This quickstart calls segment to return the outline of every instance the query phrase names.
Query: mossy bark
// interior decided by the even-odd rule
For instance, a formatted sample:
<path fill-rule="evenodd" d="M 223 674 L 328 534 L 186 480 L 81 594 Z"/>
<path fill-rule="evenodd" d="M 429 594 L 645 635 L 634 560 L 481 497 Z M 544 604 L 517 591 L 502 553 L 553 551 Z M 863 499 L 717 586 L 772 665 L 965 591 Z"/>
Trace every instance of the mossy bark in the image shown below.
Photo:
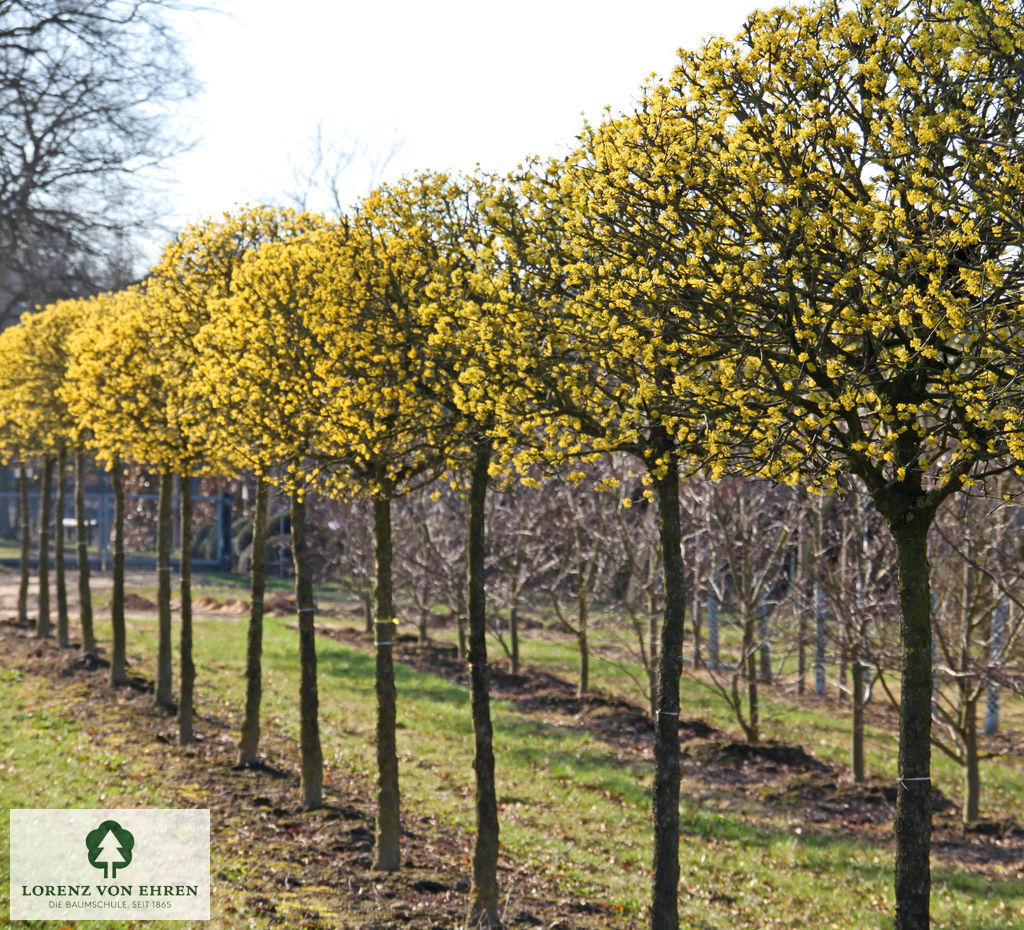
<path fill-rule="evenodd" d="M 46 457 L 43 463 L 39 511 L 38 612 L 36 624 L 36 634 L 41 637 L 47 637 L 51 635 L 49 555 L 51 529 L 53 518 L 52 500 L 54 461 L 52 457 Z"/>
<path fill-rule="evenodd" d="M 485 546 L 485 505 L 488 486 L 491 448 L 489 443 L 480 442 L 475 451 L 469 495 L 469 516 L 467 546 L 468 626 L 468 651 L 474 743 L 475 802 L 476 824 L 472 858 L 473 866 L 467 924 L 471 927 L 499 928 L 497 868 L 499 847 L 499 832 L 492 728 L 489 699 L 489 678 L 486 643 Z"/>
<path fill-rule="evenodd" d="M 20 558 L 19 563 L 20 573 L 17 606 L 17 620 L 23 624 L 28 622 L 28 597 L 30 577 L 31 534 L 27 464 L 21 461 L 18 471 L 20 546 Z"/>
<path fill-rule="evenodd" d="M 268 505 L 268 485 L 262 477 L 257 479 L 254 507 L 252 545 L 250 595 L 250 614 L 247 639 L 245 714 L 240 735 L 238 758 L 238 766 L 251 766 L 257 764 L 260 735 L 260 710 L 262 694 L 262 653 L 264 602 L 266 582 L 266 544 Z"/>
<path fill-rule="evenodd" d="M 375 857 L 373 867 L 379 870 L 396 870 L 400 863 L 400 825 L 398 763 L 396 741 L 396 692 L 393 661 L 393 644 L 397 631 L 394 614 L 392 576 L 393 556 L 390 495 L 384 493 L 374 499 L 376 644 L 375 651 L 375 686 L 377 706 L 376 741 L 378 772 Z"/>
<path fill-rule="evenodd" d="M 654 485 L 659 507 L 659 530 L 663 561 L 665 593 L 664 619 L 662 624 L 654 750 L 655 766 L 653 791 L 654 843 L 651 914 L 650 923 L 652 930 L 678 930 L 680 750 L 679 737 L 679 719 L 680 705 L 679 684 L 682 671 L 685 601 L 684 568 L 681 551 L 681 534 L 678 465 L 670 458 L 654 472 Z"/>
<path fill-rule="evenodd" d="M 66 505 L 66 486 L 67 452 L 62 446 L 57 456 L 56 475 L 56 499 L 55 504 L 56 518 L 54 554 L 54 563 L 57 615 L 57 633 L 58 645 L 62 648 L 66 648 L 70 645 L 69 618 L 66 576 L 64 528 L 64 517 Z"/>
<path fill-rule="evenodd" d="M 91 596 L 88 545 L 88 532 L 85 502 L 85 475 L 86 465 L 84 452 L 80 450 L 75 455 L 75 486 L 74 491 L 77 540 L 77 557 L 80 616 L 82 631 L 82 653 L 88 655 L 96 655 L 97 647 L 95 639 Z"/>
<path fill-rule="evenodd" d="M 193 655 L 193 635 L 191 585 L 191 555 L 193 532 L 192 497 L 190 479 L 186 474 L 179 477 L 180 501 L 181 550 L 179 576 L 180 586 L 180 695 L 178 709 L 179 745 L 188 745 L 194 742 L 194 689 L 196 676 Z"/>
<path fill-rule="evenodd" d="M 300 796 L 303 809 L 308 810 L 321 807 L 323 803 L 323 762 L 318 719 L 318 693 L 312 570 L 308 545 L 306 504 L 301 492 L 293 491 L 291 501 L 291 528 L 299 634 L 300 684 L 300 741 L 301 763 Z"/>
<path fill-rule="evenodd" d="M 157 527 L 157 577 L 158 627 L 157 677 L 155 697 L 155 704 L 166 709 L 174 709 L 172 689 L 171 562 L 171 517 L 173 477 L 169 472 L 163 471 L 159 478 Z"/>
<path fill-rule="evenodd" d="M 114 547 L 112 563 L 113 571 L 111 605 L 112 635 L 112 648 L 109 681 L 110 685 L 115 687 L 127 684 L 126 635 L 124 598 L 125 592 L 125 556 L 124 549 L 125 507 L 124 475 L 120 458 L 115 456 L 112 463 L 111 480 L 114 497 Z"/>

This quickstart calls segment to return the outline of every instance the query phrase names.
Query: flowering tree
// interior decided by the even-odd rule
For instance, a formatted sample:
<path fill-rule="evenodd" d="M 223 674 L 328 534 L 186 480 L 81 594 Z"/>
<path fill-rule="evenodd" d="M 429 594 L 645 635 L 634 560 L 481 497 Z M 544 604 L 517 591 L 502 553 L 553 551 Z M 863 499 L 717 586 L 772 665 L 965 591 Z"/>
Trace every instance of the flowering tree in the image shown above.
<path fill-rule="evenodd" d="M 931 625 L 927 535 L 940 504 L 960 489 L 1001 468 L 1024 447 L 1020 426 L 1021 292 L 1024 274 L 1020 216 L 1024 195 L 1024 109 L 1016 89 L 1024 28 L 1018 4 L 994 0 L 862 0 L 755 14 L 735 42 L 715 40 L 696 53 L 685 53 L 669 82 L 651 89 L 634 118 L 607 125 L 597 133 L 590 195 L 611 249 L 645 256 L 619 286 L 624 299 L 637 286 L 662 294 L 718 354 L 711 377 L 679 384 L 688 410 L 697 391 L 709 416 L 709 449 L 769 477 L 833 487 L 844 473 L 860 478 L 892 534 L 896 550 L 902 655 L 895 921 L 899 930 L 929 926 Z"/>
<path fill-rule="evenodd" d="M 695 453 L 702 453 L 706 421 L 700 405 L 685 408 L 678 402 L 681 385 L 699 377 L 713 356 L 702 336 L 686 326 L 688 314 L 659 293 L 660 284 L 649 290 L 647 244 L 611 241 L 609 223 L 598 211 L 606 201 L 593 187 L 601 142 L 592 140 L 564 163 L 535 167 L 517 189 L 498 190 L 488 203 L 488 216 L 508 265 L 490 302 L 483 333 L 501 331 L 501 354 L 488 370 L 471 367 L 463 377 L 467 399 L 492 395 L 499 429 L 515 438 L 513 464 L 524 472 L 540 461 L 551 465 L 623 451 L 643 464 L 648 499 L 657 502 L 664 585 L 664 614 L 658 658 L 658 696 L 655 729 L 653 927 L 670 927 L 678 920 L 679 700 L 686 589 L 681 551 L 680 478 Z M 604 485 L 613 488 L 618 480 L 613 474 Z M 584 476 L 568 470 L 570 481 Z"/>
<path fill-rule="evenodd" d="M 214 393 L 203 388 L 203 380 L 195 374 L 200 364 L 197 336 L 210 321 L 218 302 L 234 293 L 236 272 L 246 253 L 267 242 L 282 241 L 307 231 L 319 222 L 313 215 L 258 206 L 248 207 L 187 226 L 167 245 L 147 281 L 147 290 L 158 313 L 154 323 L 158 330 L 158 353 L 167 367 L 166 382 L 178 395 L 175 413 L 188 446 L 184 448 L 179 477 L 182 537 L 181 576 L 181 647 L 183 674 L 180 716 L 183 734 L 191 729 L 191 699 L 194 674 L 191 658 L 192 634 L 190 580 L 192 505 L 188 476 L 201 471 L 230 471 L 237 460 L 221 435 L 211 442 L 211 427 L 218 422 L 212 407 Z M 255 497 L 250 619 L 247 644 L 247 698 L 239 750 L 239 764 L 248 765 L 256 762 L 259 736 L 263 599 L 265 584 L 264 541 L 266 530 L 267 486 L 260 472 Z"/>
<path fill-rule="evenodd" d="M 39 456 L 43 459 L 43 477 L 40 509 L 39 602 L 36 630 L 39 636 L 50 636 L 51 622 L 49 606 L 49 535 L 53 514 L 51 491 L 55 463 L 62 486 L 67 452 L 73 440 L 73 422 L 60 391 L 68 366 L 68 336 L 76 324 L 81 311 L 79 301 L 61 301 L 37 313 L 23 315 L 20 323 L 0 333 L 0 389 L 3 399 L 0 409 L 0 429 L 6 455 L 22 459 Z M 58 598 L 58 641 L 61 646 L 68 646 L 68 620 L 66 599 Z M 58 557 L 57 572 L 63 572 L 62 559 Z M 23 566 L 23 577 L 27 578 L 27 560 Z M 27 520 L 27 508 L 23 508 L 23 518 Z M 117 677 L 112 668 L 112 680 Z"/>
<path fill-rule="evenodd" d="M 309 482 L 316 479 L 317 451 L 330 443 L 322 413 L 328 394 L 317 367 L 320 361 L 306 318 L 320 254 L 307 240 L 322 222 L 309 217 L 308 236 L 297 236 L 294 242 L 272 240 L 249 252 L 233 272 L 230 293 L 211 303 L 209 318 L 194 338 L 199 352 L 190 389 L 211 412 L 205 426 L 210 443 L 219 448 L 233 469 L 249 469 L 261 479 L 279 481 L 290 496 L 292 547 L 295 569 L 299 637 L 300 699 L 301 803 L 307 810 L 323 804 L 323 765 L 319 726 L 312 568 L 306 531 L 306 500 Z M 248 712 L 258 714 L 259 648 L 252 624 L 250 632 Z M 243 746 L 253 746 L 255 720 L 250 718 L 243 732 Z"/>

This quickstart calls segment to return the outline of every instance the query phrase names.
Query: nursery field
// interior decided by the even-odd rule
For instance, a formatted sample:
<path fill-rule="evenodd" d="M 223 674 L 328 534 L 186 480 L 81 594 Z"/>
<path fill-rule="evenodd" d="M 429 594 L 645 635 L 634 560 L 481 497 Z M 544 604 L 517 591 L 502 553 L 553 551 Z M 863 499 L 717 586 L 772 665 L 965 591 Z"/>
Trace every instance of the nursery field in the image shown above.
<path fill-rule="evenodd" d="M 318 593 L 318 654 L 327 805 L 306 813 L 298 805 L 298 637 L 285 590 L 267 599 L 281 608 L 265 622 L 264 767 L 233 769 L 244 686 L 246 593 L 225 576 L 196 580 L 197 745 L 177 747 L 174 720 L 152 706 L 156 621 L 146 607 L 153 590 L 136 576 L 129 633 L 132 686 L 112 692 L 98 668 L 7 618 L 0 622 L 0 787 L 6 807 L 209 807 L 212 813 L 213 918 L 210 927 L 454 928 L 464 923 L 473 821 L 471 727 L 466 669 L 443 629 L 426 646 L 402 635 L 396 648 L 404 865 L 397 874 L 371 871 L 375 774 L 372 646 L 352 605 L 326 591 Z M 684 674 L 680 915 L 687 928 L 885 928 L 892 920 L 892 819 L 895 795 L 893 720 L 885 709 L 873 709 L 867 738 L 868 783 L 855 787 L 844 764 L 847 726 L 838 704 L 768 690 L 764 744 L 750 748 L 739 742 L 724 704 L 697 675 Z M 597 627 L 591 696 L 575 697 L 573 640 L 550 627 L 531 629 L 524 640 L 521 675 L 506 674 L 497 643 L 490 642 L 501 832 L 500 891 L 506 927 L 642 928 L 649 894 L 651 729 L 627 661 L 608 632 Z M 936 755 L 933 926 L 961 930 L 1024 929 L 1024 765 L 1019 751 L 984 764 L 981 829 L 966 834 L 958 821 L 958 770 Z M 1007 729 L 1022 728 L 1011 705 Z M 61 927 L 59 921 L 23 925 Z"/>

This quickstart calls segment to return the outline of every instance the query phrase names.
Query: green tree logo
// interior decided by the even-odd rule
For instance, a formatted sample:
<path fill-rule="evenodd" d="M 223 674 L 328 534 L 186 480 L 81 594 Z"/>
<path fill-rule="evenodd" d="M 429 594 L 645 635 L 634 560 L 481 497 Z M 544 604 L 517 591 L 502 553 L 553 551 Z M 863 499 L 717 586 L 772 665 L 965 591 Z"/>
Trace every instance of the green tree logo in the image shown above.
<path fill-rule="evenodd" d="M 132 834 L 115 821 L 109 820 L 102 823 L 87 835 L 86 840 L 89 861 L 94 867 L 103 869 L 105 878 L 112 879 L 116 877 L 117 870 L 126 867 L 131 863 L 134 838 Z"/>

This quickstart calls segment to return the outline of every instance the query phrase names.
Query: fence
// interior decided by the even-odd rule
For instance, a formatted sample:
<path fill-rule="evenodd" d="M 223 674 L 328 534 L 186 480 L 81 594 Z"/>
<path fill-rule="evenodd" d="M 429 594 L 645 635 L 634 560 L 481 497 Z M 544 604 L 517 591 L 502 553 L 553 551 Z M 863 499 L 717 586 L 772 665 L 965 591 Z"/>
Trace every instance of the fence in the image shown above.
<path fill-rule="evenodd" d="M 192 564 L 200 569 L 247 573 L 250 553 L 253 488 L 245 480 L 191 478 L 193 528 Z M 86 523 L 89 533 L 90 564 L 103 571 L 111 568 L 114 507 L 114 496 L 108 473 L 93 467 L 87 473 L 84 496 Z M 125 544 L 126 564 L 134 568 L 155 568 L 158 495 L 154 491 L 128 491 L 125 495 Z M 20 501 L 15 468 L 0 466 L 0 564 L 17 565 L 20 555 Z M 268 526 L 267 570 L 284 578 L 292 573 L 288 516 L 273 491 Z M 38 468 L 29 469 L 29 520 L 33 561 L 37 559 L 41 494 Z M 59 527 L 70 547 L 78 541 L 70 474 L 67 478 L 64 514 L 55 515 L 50 534 Z M 172 500 L 172 551 L 177 565 L 181 539 L 180 498 L 176 485 Z M 73 560 L 74 552 L 69 550 L 68 557 Z"/>

